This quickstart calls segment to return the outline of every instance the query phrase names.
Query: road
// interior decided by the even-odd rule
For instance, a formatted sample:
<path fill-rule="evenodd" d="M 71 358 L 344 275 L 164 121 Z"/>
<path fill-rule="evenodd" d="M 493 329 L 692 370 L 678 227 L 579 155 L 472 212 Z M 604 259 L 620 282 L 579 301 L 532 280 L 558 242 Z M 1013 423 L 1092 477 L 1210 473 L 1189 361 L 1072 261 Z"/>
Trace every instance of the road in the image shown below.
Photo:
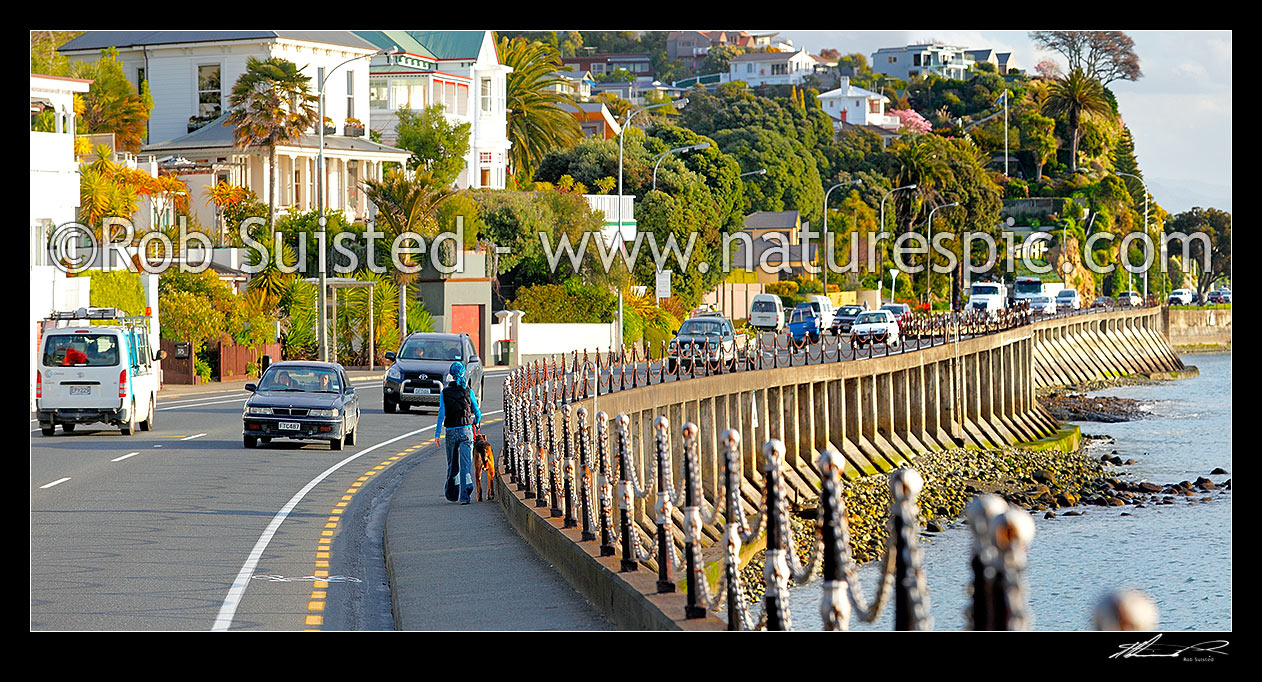
<path fill-rule="evenodd" d="M 391 629 L 389 597 L 379 543 L 388 498 L 408 470 L 432 453 L 433 411 L 383 414 L 380 378 L 355 382 L 362 408 L 358 444 L 334 453 L 325 444 L 277 442 L 247 451 L 241 441 L 241 410 L 248 393 L 230 390 L 159 399 L 156 430 L 125 436 L 105 425 L 82 425 L 73 433 L 44 437 L 31 421 L 31 630 L 208 630 Z M 487 372 L 482 408 L 491 442 L 501 440 L 503 371 Z"/>

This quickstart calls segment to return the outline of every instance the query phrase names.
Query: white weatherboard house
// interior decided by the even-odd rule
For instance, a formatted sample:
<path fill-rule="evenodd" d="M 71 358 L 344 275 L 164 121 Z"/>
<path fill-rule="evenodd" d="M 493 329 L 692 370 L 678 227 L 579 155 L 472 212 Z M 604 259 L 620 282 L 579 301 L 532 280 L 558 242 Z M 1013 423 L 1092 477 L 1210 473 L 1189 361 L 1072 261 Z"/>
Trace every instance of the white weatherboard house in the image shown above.
<path fill-rule="evenodd" d="M 751 87 L 766 85 L 799 85 L 805 77 L 814 75 L 817 61 L 804 49 L 796 52 L 770 52 L 748 53 L 733 57 L 729 62 L 729 76 L 732 81 L 742 81 Z"/>
<path fill-rule="evenodd" d="M 835 126 L 840 130 L 842 122 L 854 125 L 873 125 L 896 132 L 901 123 L 898 118 L 885 113 L 885 106 L 889 101 L 888 97 L 851 85 L 849 77 L 840 77 L 840 87 L 818 95 L 823 110 L 834 120 Z"/>
<path fill-rule="evenodd" d="M 504 189 L 509 171 L 506 98 L 506 76 L 512 69 L 499 62 L 493 31 L 358 31 L 355 35 L 380 49 L 399 48 L 401 54 L 373 57 L 370 75 L 370 126 L 386 144 L 396 144 L 397 112 L 402 109 L 417 111 L 440 103 L 449 122 L 470 124 L 470 147 L 465 159 L 465 168 L 455 182 L 458 188 L 481 188 Z"/>
<path fill-rule="evenodd" d="M 881 48 L 872 54 L 871 67 L 874 71 L 903 80 L 934 74 L 944 78 L 963 80 L 974 63 L 974 58 L 965 48 L 937 43 L 922 43 L 898 47 Z"/>
<path fill-rule="evenodd" d="M 156 155 L 163 170 L 178 173 L 190 187 L 191 203 L 202 226 L 216 225 L 216 218 L 203 189 L 220 180 L 252 189 L 265 204 L 269 201 L 268 150 L 264 147 L 236 147 L 232 128 L 224 125 L 232 86 L 245 71 L 248 58 L 281 57 L 297 64 L 304 75 L 311 77 L 312 92 L 327 75 L 324 97 L 325 116 L 332 120 L 332 133 L 325 135 L 325 162 L 329 209 L 342 211 L 348 220 L 363 219 L 370 207 L 359 186 L 362 180 L 381 177 L 383 162 L 405 163 L 408 152 L 368 141 L 365 130 L 348 124 L 369 117 L 369 58 L 379 48 L 347 31 L 89 31 L 59 48 L 71 60 L 96 60 L 104 48 L 114 47 L 133 85 L 148 81 L 155 106 L 150 118 L 148 143 L 142 151 Z M 295 143 L 278 147 L 277 209 L 313 210 L 318 205 L 315 181 L 319 131 L 313 130 Z"/>
<path fill-rule="evenodd" d="M 28 369 L 30 409 L 34 410 L 36 350 L 40 336 L 39 323 L 55 309 L 69 310 L 88 305 L 88 278 L 69 278 L 51 262 L 46 247 L 48 238 L 56 227 L 74 221 L 80 203 L 79 168 L 74 155 L 75 122 L 73 95 L 88 92 L 91 81 L 34 74 L 30 74 L 30 93 L 31 115 L 30 145 L 29 300 L 28 347 L 29 365 Z"/>

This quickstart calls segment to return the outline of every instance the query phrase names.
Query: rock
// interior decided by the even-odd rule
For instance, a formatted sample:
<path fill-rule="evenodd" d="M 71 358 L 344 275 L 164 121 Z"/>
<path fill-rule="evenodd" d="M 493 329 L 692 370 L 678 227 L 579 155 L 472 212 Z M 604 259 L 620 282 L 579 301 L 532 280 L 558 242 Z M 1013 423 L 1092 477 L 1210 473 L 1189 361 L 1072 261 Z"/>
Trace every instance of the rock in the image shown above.
<path fill-rule="evenodd" d="M 1108 506 L 1123 506 L 1126 504 L 1125 501 L 1117 497 L 1109 497 L 1105 500 Z"/>
<path fill-rule="evenodd" d="M 1163 487 L 1150 482 L 1144 481 L 1137 484 L 1136 487 L 1142 492 L 1152 493 L 1161 491 Z"/>
<path fill-rule="evenodd" d="M 1064 516 L 1081 516 L 1082 514 L 1081 512 L 1075 511 L 1069 511 L 1064 513 Z"/>
<path fill-rule="evenodd" d="M 942 532 L 946 529 L 944 525 L 935 519 L 928 522 L 926 526 L 926 531 L 937 533 Z"/>
<path fill-rule="evenodd" d="M 1124 512 L 1119 515 L 1125 517 L 1128 516 L 1132 516 L 1132 514 L 1128 512 Z"/>
<path fill-rule="evenodd" d="M 1134 465 L 1138 463 L 1133 459 L 1128 459 L 1123 463 L 1126 465 Z"/>
<path fill-rule="evenodd" d="M 1203 478 L 1198 478 L 1195 486 L 1203 490 L 1211 490 L 1216 489 L 1216 486 L 1211 480 Z"/>
<path fill-rule="evenodd" d="M 1047 511 L 1044 515 L 1045 520 L 1046 519 L 1052 519 L 1057 518 L 1057 514 L 1053 511 Z"/>
<path fill-rule="evenodd" d="M 1226 475 L 1230 472 L 1228 472 L 1220 467 L 1221 468 L 1215 468 L 1209 475 Z"/>

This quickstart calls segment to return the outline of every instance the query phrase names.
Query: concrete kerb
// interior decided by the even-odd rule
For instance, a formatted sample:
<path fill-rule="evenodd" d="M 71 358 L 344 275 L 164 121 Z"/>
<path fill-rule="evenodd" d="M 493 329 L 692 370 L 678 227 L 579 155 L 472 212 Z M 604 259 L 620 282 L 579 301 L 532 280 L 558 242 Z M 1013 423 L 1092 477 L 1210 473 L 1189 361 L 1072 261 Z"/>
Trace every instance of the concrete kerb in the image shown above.
<path fill-rule="evenodd" d="M 726 623 L 709 613 L 705 618 L 687 619 L 683 617 L 687 594 L 681 591 L 664 594 L 657 594 L 655 573 L 643 567 L 639 570 L 625 573 L 619 571 L 620 557 L 599 557 L 599 543 L 595 541 L 581 541 L 581 530 L 562 528 L 562 519 L 545 516 L 547 508 L 538 508 L 527 504 L 523 495 L 503 475 L 496 478 L 497 493 L 506 517 L 517 532 L 577 590 L 619 628 L 634 630 L 669 630 L 714 631 L 726 629 Z"/>

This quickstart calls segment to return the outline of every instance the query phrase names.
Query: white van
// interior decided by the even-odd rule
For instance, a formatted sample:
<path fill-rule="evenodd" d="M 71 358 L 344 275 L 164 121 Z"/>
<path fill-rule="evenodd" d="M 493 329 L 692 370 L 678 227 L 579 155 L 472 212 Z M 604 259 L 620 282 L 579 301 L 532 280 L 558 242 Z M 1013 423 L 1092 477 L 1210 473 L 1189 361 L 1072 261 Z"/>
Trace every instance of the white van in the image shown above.
<path fill-rule="evenodd" d="M 71 313 L 55 313 L 49 320 L 73 322 L 74 326 L 50 328 L 44 332 L 36 379 L 36 415 L 44 436 L 52 436 L 58 423 L 66 433 L 73 431 L 78 424 L 101 422 L 118 427 L 123 435 L 132 435 L 138 425 L 143 430 L 151 430 L 155 427 L 156 397 L 159 386 L 158 363 L 164 353 L 154 353 L 148 333 L 148 317 L 125 317 L 118 309 L 83 308 Z M 89 323 L 95 320 L 117 321 L 117 326 L 94 326 Z"/>
<path fill-rule="evenodd" d="M 748 319 L 749 325 L 759 330 L 779 332 L 785 325 L 785 313 L 781 299 L 778 295 L 764 293 L 755 295 L 751 304 Z"/>
<path fill-rule="evenodd" d="M 807 301 L 813 304 L 812 307 L 816 309 L 821 318 L 820 329 L 827 329 L 831 328 L 835 314 L 835 309 L 830 298 L 824 295 L 807 295 Z"/>

